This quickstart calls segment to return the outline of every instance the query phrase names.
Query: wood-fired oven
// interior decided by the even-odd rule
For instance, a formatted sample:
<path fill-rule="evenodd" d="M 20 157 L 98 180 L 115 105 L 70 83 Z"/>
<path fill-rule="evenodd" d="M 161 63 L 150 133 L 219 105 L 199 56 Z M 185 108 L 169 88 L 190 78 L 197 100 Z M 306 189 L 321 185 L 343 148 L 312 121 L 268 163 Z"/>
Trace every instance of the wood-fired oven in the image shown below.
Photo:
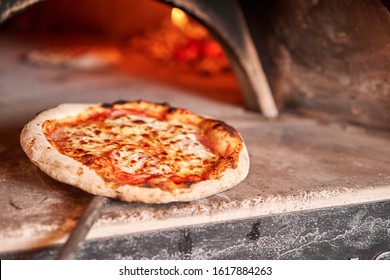
<path fill-rule="evenodd" d="M 91 195 L 55 181 L 38 170 L 26 157 L 19 145 L 19 135 L 22 127 L 39 111 L 67 102 L 110 102 L 122 99 L 144 99 L 189 108 L 196 113 L 208 115 L 227 121 L 236 127 L 247 144 L 251 161 L 248 179 L 229 191 L 198 201 L 157 205 L 111 201 L 106 205 L 76 255 L 77 259 L 307 259 L 388 258 L 390 249 L 390 73 L 390 1 L 302 0 L 273 1 L 237 0 L 94 1 L 48 0 L 0 0 L 0 168 L 0 255 L 2 259 L 53 259 L 92 199 Z M 51 65 L 27 60 L 33 51 L 77 48 L 89 50 L 100 48 L 115 50 L 117 60 L 106 68 L 78 68 L 57 62 Z"/>

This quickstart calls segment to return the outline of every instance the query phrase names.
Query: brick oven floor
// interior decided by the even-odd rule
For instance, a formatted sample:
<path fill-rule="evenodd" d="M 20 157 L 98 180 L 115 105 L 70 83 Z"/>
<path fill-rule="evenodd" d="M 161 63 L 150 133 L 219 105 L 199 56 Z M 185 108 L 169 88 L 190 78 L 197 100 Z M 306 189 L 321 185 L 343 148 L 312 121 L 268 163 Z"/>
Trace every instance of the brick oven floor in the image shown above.
<path fill-rule="evenodd" d="M 213 82 L 203 77 L 196 77 L 186 74 L 183 84 L 165 82 L 167 72 L 155 70 L 157 79 L 146 79 L 147 70 L 141 75 L 133 74 L 142 59 L 134 57 L 134 64 L 103 72 L 87 72 L 41 68 L 23 64 L 19 58 L 22 53 L 38 45 L 0 33 L 0 206 L 0 252 L 40 248 L 63 243 L 90 200 L 90 195 L 72 187 L 55 181 L 38 170 L 28 159 L 19 145 L 19 134 L 23 125 L 39 111 L 67 102 L 107 102 L 123 99 L 145 99 L 159 102 L 166 101 L 177 107 L 187 107 L 197 113 L 209 115 L 225 121 L 238 129 L 247 145 L 251 161 L 250 173 L 245 181 L 226 192 L 193 202 L 156 205 L 110 201 L 88 236 L 90 241 L 146 233 L 158 234 L 163 231 L 191 226 L 196 227 L 221 224 L 221 229 L 226 222 L 238 227 L 243 220 L 314 211 L 354 205 L 385 201 L 390 200 L 390 133 L 385 131 L 374 131 L 366 128 L 333 122 L 328 123 L 284 113 L 274 121 L 266 120 L 260 114 L 246 111 L 242 107 L 236 83 L 225 77 L 219 77 Z M 384 217 L 377 226 L 384 232 L 387 222 Z M 261 229 L 260 224 L 253 228 L 253 237 Z M 199 259 L 211 256 L 198 254 Z M 389 242 L 388 233 L 382 237 Z M 219 235 L 218 243 L 224 238 Z"/>

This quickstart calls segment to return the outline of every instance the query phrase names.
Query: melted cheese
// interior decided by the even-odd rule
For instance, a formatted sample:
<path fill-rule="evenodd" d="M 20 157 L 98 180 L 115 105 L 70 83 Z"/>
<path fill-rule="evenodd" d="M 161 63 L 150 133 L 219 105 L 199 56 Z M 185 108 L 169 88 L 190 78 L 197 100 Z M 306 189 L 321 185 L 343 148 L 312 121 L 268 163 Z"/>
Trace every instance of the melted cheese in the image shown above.
<path fill-rule="evenodd" d="M 60 124 L 50 135 L 52 141 L 59 151 L 88 165 L 104 178 L 112 180 L 113 172 L 120 172 L 126 175 L 137 175 L 164 176 L 168 177 L 173 176 L 185 177 L 191 175 L 196 175 L 200 178 L 204 177 L 205 172 L 217 162 L 218 156 L 208 147 L 201 143 L 200 136 L 205 137 L 197 126 L 161 121 L 154 118 L 113 111 L 109 117 L 99 121 L 88 120 L 81 123 Z M 103 166 L 101 162 L 110 163 L 111 167 Z"/>

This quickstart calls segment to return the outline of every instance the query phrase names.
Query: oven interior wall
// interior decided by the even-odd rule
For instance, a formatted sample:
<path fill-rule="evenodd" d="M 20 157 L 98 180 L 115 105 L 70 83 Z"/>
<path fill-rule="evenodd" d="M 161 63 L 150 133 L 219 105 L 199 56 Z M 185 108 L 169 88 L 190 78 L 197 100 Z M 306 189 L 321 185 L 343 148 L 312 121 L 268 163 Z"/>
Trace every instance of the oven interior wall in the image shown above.
<path fill-rule="evenodd" d="M 137 33 L 158 27 L 159 23 L 169 15 L 170 11 L 166 6 L 161 4 L 156 1 L 138 1 L 116 0 L 111 1 L 97 0 L 85 0 L 81 1 L 73 0 L 46 0 L 30 6 L 4 23 L 5 26 L 20 31 L 36 33 L 56 34 L 71 33 L 100 36 L 116 39 L 126 39 Z"/>
<path fill-rule="evenodd" d="M 284 1 L 264 1 L 248 0 L 241 3 L 247 17 L 252 34 L 259 52 L 273 92 L 280 107 L 326 120 L 335 120 L 384 129 L 390 129 L 390 13 L 388 1 L 365 0 L 361 1 L 339 1 L 335 0 L 323 1 L 292 0 Z"/>

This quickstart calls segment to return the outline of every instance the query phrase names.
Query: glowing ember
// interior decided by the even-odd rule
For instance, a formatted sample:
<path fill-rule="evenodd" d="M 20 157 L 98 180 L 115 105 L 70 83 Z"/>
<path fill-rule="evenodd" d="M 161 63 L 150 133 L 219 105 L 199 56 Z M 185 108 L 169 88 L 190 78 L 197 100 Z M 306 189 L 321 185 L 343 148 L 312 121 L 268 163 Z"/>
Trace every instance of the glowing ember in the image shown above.
<path fill-rule="evenodd" d="M 170 16 L 167 20 L 162 22 L 160 27 L 139 37 L 132 38 L 131 43 L 132 47 L 148 54 L 147 55 L 167 63 L 174 63 L 183 70 L 195 70 L 202 73 L 209 74 L 214 74 L 220 72 L 229 70 L 229 66 L 228 61 L 224 54 L 222 49 L 218 43 L 211 38 L 206 28 L 193 19 L 183 11 L 177 8 L 172 8 Z"/>
<path fill-rule="evenodd" d="M 171 13 L 171 20 L 174 25 L 182 29 L 184 29 L 187 24 L 188 24 L 189 20 L 189 19 L 186 13 L 183 11 L 177 8 L 172 8 Z"/>

